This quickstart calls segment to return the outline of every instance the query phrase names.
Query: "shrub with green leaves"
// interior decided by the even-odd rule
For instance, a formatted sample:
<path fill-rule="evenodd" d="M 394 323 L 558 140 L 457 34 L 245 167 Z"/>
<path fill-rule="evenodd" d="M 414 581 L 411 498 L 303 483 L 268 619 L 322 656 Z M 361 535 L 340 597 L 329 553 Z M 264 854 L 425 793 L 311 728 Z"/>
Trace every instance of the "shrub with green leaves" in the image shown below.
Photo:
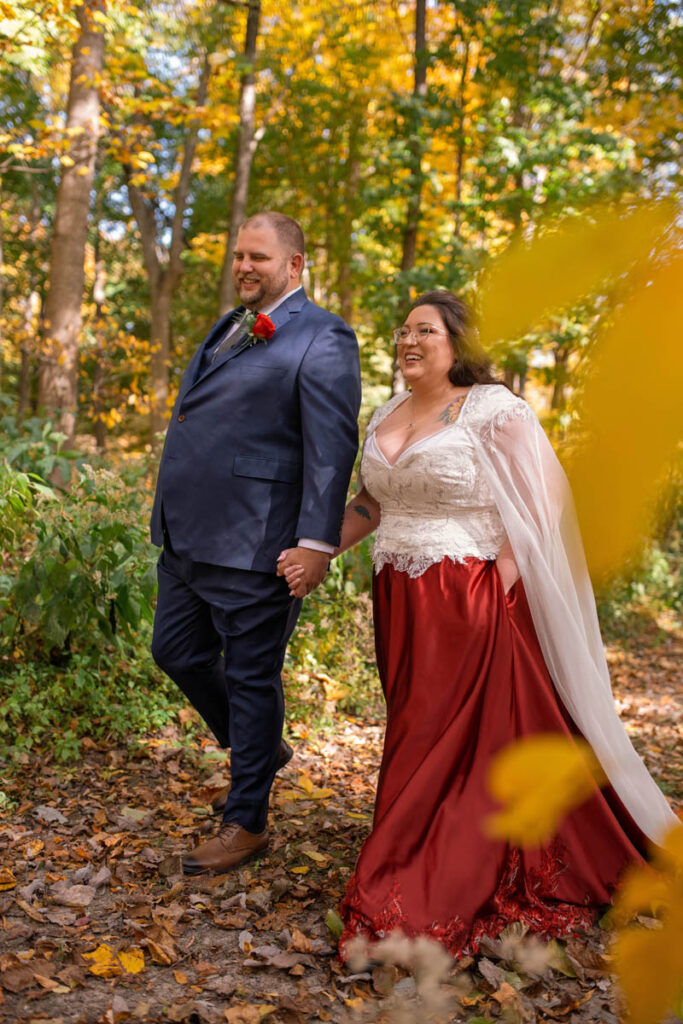
<path fill-rule="evenodd" d="M 29 551 L 19 560 L 13 585 L 4 595 L 2 633 L 5 643 L 21 643 L 24 653 L 56 661 L 74 651 L 98 653 L 103 643 L 130 639 L 143 622 L 152 620 L 155 585 L 154 553 L 147 539 L 146 521 L 137 490 L 111 471 L 85 466 L 75 476 L 71 489 L 59 497 L 42 495 L 34 499 L 33 542 Z"/>
<path fill-rule="evenodd" d="M 84 465 L 74 469 L 70 489 L 55 492 L 34 474 L 14 469 L 5 461 L 0 467 L 0 537 L 4 546 L 0 577 L 0 756 L 14 760 L 26 750 L 46 744 L 59 759 L 77 757 L 80 739 L 86 735 L 122 738 L 159 728 L 172 717 L 183 699 L 174 685 L 155 667 L 149 651 L 155 592 L 155 554 L 147 535 L 148 504 L 142 466 L 124 475 Z"/>
<path fill-rule="evenodd" d="M 22 471 L 36 480 L 48 480 L 54 472 L 58 472 L 63 480 L 69 480 L 72 468 L 83 460 L 83 456 L 77 451 L 63 449 L 63 443 L 66 439 L 66 435 L 56 429 L 52 421 L 34 417 L 19 420 L 12 411 L 12 404 L 6 396 L 0 395 L 0 438 L 2 438 L 2 455 L 7 465 L 15 470 Z"/>
<path fill-rule="evenodd" d="M 96 740 L 131 741 L 131 737 L 155 732 L 175 718 L 183 699 L 174 684 L 155 667 L 149 651 L 149 637 L 143 630 L 135 647 L 127 650 L 104 649 L 99 665 L 92 657 L 74 654 L 64 668 L 36 661 L 8 663 L 0 673 L 0 759 L 17 764 L 29 751 L 46 752 L 63 761 L 74 760 L 79 756 L 82 738 L 87 736 Z"/>

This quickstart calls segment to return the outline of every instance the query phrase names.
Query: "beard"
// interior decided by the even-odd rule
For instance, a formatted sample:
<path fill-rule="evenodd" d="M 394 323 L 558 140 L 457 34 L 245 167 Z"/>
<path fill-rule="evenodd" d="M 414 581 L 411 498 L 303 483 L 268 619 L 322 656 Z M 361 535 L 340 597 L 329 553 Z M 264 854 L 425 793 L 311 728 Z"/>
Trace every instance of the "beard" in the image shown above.
<path fill-rule="evenodd" d="M 242 303 L 249 308 L 258 308 L 263 305 L 268 305 L 275 301 L 287 291 L 289 280 L 286 263 L 279 268 L 278 272 L 269 275 L 265 280 L 261 279 L 256 287 L 254 281 L 251 286 L 244 287 L 245 283 L 235 276 L 233 283 Z"/>

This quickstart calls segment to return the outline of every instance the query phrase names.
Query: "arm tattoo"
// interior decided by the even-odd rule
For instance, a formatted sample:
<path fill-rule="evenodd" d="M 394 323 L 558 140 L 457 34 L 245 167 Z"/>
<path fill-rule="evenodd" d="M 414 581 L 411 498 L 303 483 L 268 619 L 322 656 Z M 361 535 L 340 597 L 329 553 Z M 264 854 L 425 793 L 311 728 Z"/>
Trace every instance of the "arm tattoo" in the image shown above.
<path fill-rule="evenodd" d="M 353 510 L 362 517 L 370 521 L 371 516 L 368 510 L 364 505 L 360 504 L 353 505 Z"/>

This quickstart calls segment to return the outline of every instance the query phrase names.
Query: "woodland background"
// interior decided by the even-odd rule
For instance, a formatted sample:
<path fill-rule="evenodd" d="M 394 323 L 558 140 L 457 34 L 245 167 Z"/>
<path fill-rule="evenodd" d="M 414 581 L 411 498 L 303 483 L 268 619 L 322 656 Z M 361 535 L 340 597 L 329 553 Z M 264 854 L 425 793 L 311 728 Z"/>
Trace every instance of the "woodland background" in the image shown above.
<path fill-rule="evenodd" d="M 364 389 L 362 420 L 397 387 L 391 334 L 415 293 L 443 285 L 491 311 L 481 322 L 501 376 L 533 406 L 577 483 L 588 547 L 618 708 L 650 770 L 674 803 L 683 793 L 680 765 L 681 468 L 674 439 L 680 423 L 680 237 L 682 28 L 675 0 L 172 0 L 107 4 L 104 0 L 0 1 L 0 770 L 0 932 L 0 1019 L 30 1021 L 276 1022 L 453 1019 L 475 1022 L 617 1021 L 624 1004 L 608 978 L 615 964 L 603 929 L 537 950 L 514 929 L 454 966 L 389 960 L 373 973 L 347 974 L 332 958 L 337 906 L 370 819 L 384 715 L 373 660 L 368 543 L 334 563 L 324 585 L 307 600 L 286 659 L 287 733 L 297 749 L 289 778 L 275 780 L 273 855 L 226 878 L 182 882 L 179 853 L 210 828 L 207 802 L 226 780 L 225 758 L 149 656 L 156 557 L 146 525 L 163 433 L 183 367 L 215 318 L 232 305 L 229 253 L 244 214 L 273 207 L 299 219 L 308 241 L 305 287 L 315 300 L 346 318 L 359 337 Z M 657 884 L 637 876 L 616 914 L 646 913 L 617 943 L 617 966 L 635 1024 L 653 1024 L 680 1002 L 683 853 L 679 829 Z M 546 791 L 532 792 L 548 766 L 533 764 L 528 784 L 536 819 L 553 810 Z M 567 259 L 543 264 L 555 237 Z"/>
<path fill-rule="evenodd" d="M 670 0 L 459 0 L 407 3 L 396 0 L 115 3 L 93 0 L 25 4 L 0 2 L 0 446 L 0 645 L 0 737 L 11 762 L 48 738 L 58 759 L 76 756 L 82 735 L 122 735 L 160 726 L 176 713 L 177 696 L 152 664 L 147 650 L 154 595 L 154 552 L 146 540 L 146 521 L 160 441 L 182 368 L 216 316 L 231 306 L 230 256 L 235 229 L 247 212 L 270 206 L 300 219 L 308 241 L 306 285 L 314 299 L 345 317 L 359 334 L 364 382 L 364 416 L 395 388 L 391 334 L 412 295 L 437 285 L 452 288 L 473 300 L 491 257 L 585 211 L 673 196 L 680 185 L 680 17 Z M 300 698 L 313 717 L 332 701 L 353 712 L 376 700 L 367 592 L 369 576 L 367 546 L 333 569 L 323 590 L 308 602 L 288 660 L 293 714 Z M 494 344 L 498 370 L 517 391 L 530 398 L 562 455 L 570 454 L 581 427 L 581 398 L 600 328 L 614 317 L 624 299 L 623 277 L 611 275 L 592 294 L 546 318 L 534 331 Z M 680 548 L 679 473 L 672 462 L 649 521 L 625 568 L 601 586 L 603 625 L 629 639 L 645 621 L 668 634 L 678 626 Z"/>

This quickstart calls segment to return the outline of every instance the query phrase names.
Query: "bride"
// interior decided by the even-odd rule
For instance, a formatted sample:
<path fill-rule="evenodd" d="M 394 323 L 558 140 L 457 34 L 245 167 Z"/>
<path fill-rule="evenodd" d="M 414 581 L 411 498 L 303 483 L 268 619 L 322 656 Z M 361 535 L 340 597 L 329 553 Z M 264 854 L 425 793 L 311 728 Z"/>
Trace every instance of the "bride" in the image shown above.
<path fill-rule="evenodd" d="M 440 290 L 421 295 L 396 333 L 399 366 L 411 391 L 393 397 L 374 414 L 368 428 L 361 465 L 362 489 L 346 508 L 339 552 L 376 530 L 374 549 L 374 617 L 379 671 L 387 706 L 387 726 L 372 830 L 361 850 L 341 908 L 345 925 L 339 952 L 356 933 L 376 940 L 395 930 L 438 938 L 453 956 L 476 950 L 482 935 L 495 936 L 511 921 L 524 921 L 531 930 L 553 936 L 590 923 L 597 907 L 606 903 L 626 865 L 642 860 L 647 838 L 656 842 L 677 820 L 631 744 L 615 712 L 592 593 L 564 472 L 530 407 L 492 377 L 488 360 L 476 343 L 468 307 L 452 293 Z M 496 809 L 486 784 L 494 754 L 519 737 L 549 732 L 586 737 L 611 783 L 566 817 L 554 839 L 541 847 L 522 849 L 488 836 L 484 821 Z M 282 568 L 293 593 L 303 596 L 301 573 L 292 565 Z"/>

